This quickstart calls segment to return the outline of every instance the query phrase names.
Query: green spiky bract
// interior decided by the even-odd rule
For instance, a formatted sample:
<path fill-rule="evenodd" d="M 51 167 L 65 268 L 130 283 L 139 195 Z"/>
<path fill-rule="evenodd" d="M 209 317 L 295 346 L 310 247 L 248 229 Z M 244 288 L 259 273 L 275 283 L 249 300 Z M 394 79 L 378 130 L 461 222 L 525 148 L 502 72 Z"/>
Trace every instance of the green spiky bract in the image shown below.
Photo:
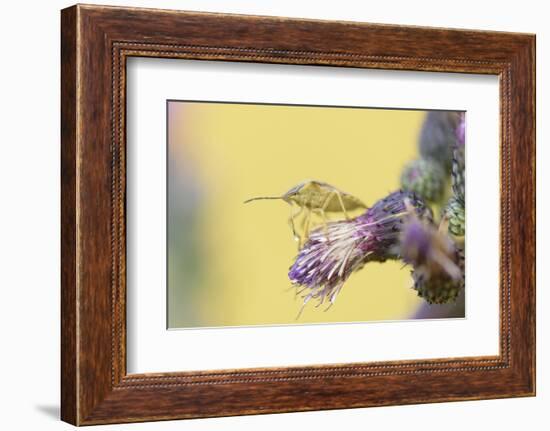
<path fill-rule="evenodd" d="M 462 202 L 454 195 L 449 201 L 443 212 L 443 216 L 448 219 L 448 230 L 452 235 L 461 237 L 465 235 L 465 208 Z"/>
<path fill-rule="evenodd" d="M 453 193 L 455 197 L 458 201 L 464 205 L 465 201 L 465 147 L 463 143 L 457 142 L 454 149 L 453 154 L 453 160 L 451 173 L 452 187 Z"/>

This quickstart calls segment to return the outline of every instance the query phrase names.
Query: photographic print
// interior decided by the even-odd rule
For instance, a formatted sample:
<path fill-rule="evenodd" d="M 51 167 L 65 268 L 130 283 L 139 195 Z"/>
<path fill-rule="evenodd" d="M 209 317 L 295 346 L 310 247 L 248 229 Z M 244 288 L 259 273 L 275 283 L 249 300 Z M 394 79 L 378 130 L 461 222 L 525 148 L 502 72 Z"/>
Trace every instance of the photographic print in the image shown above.
<path fill-rule="evenodd" d="M 535 396 L 536 382 L 536 315 L 535 34 L 256 16 L 85 5 L 75 5 L 61 11 L 61 419 L 74 425 L 91 425 Z"/>
<path fill-rule="evenodd" d="M 297 105 L 169 100 L 167 104 L 167 302 L 168 329 L 190 328 L 366 322 L 465 317 L 465 112 L 453 111 Z"/>

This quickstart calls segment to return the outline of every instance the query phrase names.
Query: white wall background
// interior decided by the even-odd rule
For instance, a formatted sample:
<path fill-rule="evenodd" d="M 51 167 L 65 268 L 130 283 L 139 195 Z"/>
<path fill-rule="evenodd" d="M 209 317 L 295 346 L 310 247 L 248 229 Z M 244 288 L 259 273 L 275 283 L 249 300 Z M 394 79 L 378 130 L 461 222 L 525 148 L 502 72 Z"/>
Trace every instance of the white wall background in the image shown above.
<path fill-rule="evenodd" d="M 0 366 L 0 428 L 10 430 L 29 429 L 52 430 L 71 429 L 57 419 L 59 407 L 59 197 L 59 10 L 72 3 L 64 1 L 46 1 L 4 2 L 0 16 L 2 55 L 0 70 L 0 203 L 0 313 L 1 331 Z M 527 32 L 537 33 L 538 199 L 538 290 L 537 294 L 538 356 L 538 397 L 531 398 L 302 413 L 98 427 L 94 429 L 177 430 L 338 429 L 347 429 L 467 430 L 486 426 L 498 430 L 547 429 L 550 419 L 550 365 L 549 319 L 550 297 L 545 291 L 550 275 L 544 264 L 549 258 L 550 228 L 541 222 L 550 216 L 550 195 L 544 190 L 550 183 L 550 169 L 543 169 L 550 161 L 550 149 L 544 143 L 549 140 L 550 127 L 545 119 L 550 116 L 550 31 L 545 2 L 539 0 L 442 2 L 438 0 L 396 1 L 389 2 L 269 0 L 243 1 L 232 0 L 170 1 L 136 0 L 111 2 L 105 0 L 100 3 L 136 6 L 388 23 Z"/>

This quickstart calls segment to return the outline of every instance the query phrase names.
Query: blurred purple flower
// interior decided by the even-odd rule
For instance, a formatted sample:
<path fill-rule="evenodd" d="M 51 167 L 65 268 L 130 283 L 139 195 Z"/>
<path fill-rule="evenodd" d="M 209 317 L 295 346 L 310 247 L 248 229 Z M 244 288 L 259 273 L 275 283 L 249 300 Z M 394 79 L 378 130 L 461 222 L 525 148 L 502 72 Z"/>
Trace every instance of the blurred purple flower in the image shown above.
<path fill-rule="evenodd" d="M 413 287 L 421 297 L 431 304 L 443 304 L 455 301 L 464 286 L 464 254 L 444 232 L 437 229 L 431 222 L 410 216 L 402 231 L 400 247 L 400 251 L 403 261 L 413 266 L 412 276 L 414 283 Z"/>
<path fill-rule="evenodd" d="M 431 211 L 424 201 L 412 192 L 397 191 L 378 201 L 363 214 L 353 219 L 328 223 L 326 228 L 319 228 L 313 231 L 288 272 L 290 280 L 298 289 L 298 293 L 307 292 L 303 299 L 304 306 L 312 299 L 317 299 L 320 306 L 326 299 L 332 305 L 345 282 L 353 272 L 360 270 L 368 261 L 382 262 L 388 259 L 395 259 L 399 257 L 399 242 L 402 228 L 411 211 L 421 218 L 432 218 Z"/>
<path fill-rule="evenodd" d="M 423 271 L 429 275 L 437 273 L 444 273 L 455 280 L 461 277 L 461 271 L 455 261 L 455 246 L 452 240 L 443 232 L 439 232 L 431 222 L 426 222 L 415 217 L 410 217 L 402 230 L 400 249 L 400 253 L 404 262 L 412 265 L 415 269 L 423 268 Z"/>
<path fill-rule="evenodd" d="M 437 272 L 433 273 L 425 271 L 426 267 L 421 266 L 413 269 L 412 276 L 414 283 L 413 288 L 417 291 L 418 295 L 424 299 L 428 304 L 444 304 L 455 303 L 464 289 L 465 282 L 464 269 L 464 253 L 462 249 L 458 247 L 454 249 L 454 254 L 453 258 L 460 270 L 460 276 L 455 278 L 444 272 Z"/>

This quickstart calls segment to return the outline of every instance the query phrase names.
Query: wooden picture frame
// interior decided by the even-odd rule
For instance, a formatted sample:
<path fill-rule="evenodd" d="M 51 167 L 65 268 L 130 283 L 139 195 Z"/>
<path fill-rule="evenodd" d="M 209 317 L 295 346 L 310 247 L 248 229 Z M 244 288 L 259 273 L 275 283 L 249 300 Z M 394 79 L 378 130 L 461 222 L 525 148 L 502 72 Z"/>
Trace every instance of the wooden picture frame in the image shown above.
<path fill-rule="evenodd" d="M 61 420 L 81 425 L 361 407 L 535 395 L 535 35 L 386 25 L 78 5 L 62 10 L 61 42 L 62 174 L 62 233 Z M 500 79 L 501 189 L 500 249 L 500 355 L 494 356 L 279 368 L 145 374 L 126 374 L 125 155 L 125 64 L 130 56 L 312 65 L 401 70 L 454 72 L 498 75 Z"/>

